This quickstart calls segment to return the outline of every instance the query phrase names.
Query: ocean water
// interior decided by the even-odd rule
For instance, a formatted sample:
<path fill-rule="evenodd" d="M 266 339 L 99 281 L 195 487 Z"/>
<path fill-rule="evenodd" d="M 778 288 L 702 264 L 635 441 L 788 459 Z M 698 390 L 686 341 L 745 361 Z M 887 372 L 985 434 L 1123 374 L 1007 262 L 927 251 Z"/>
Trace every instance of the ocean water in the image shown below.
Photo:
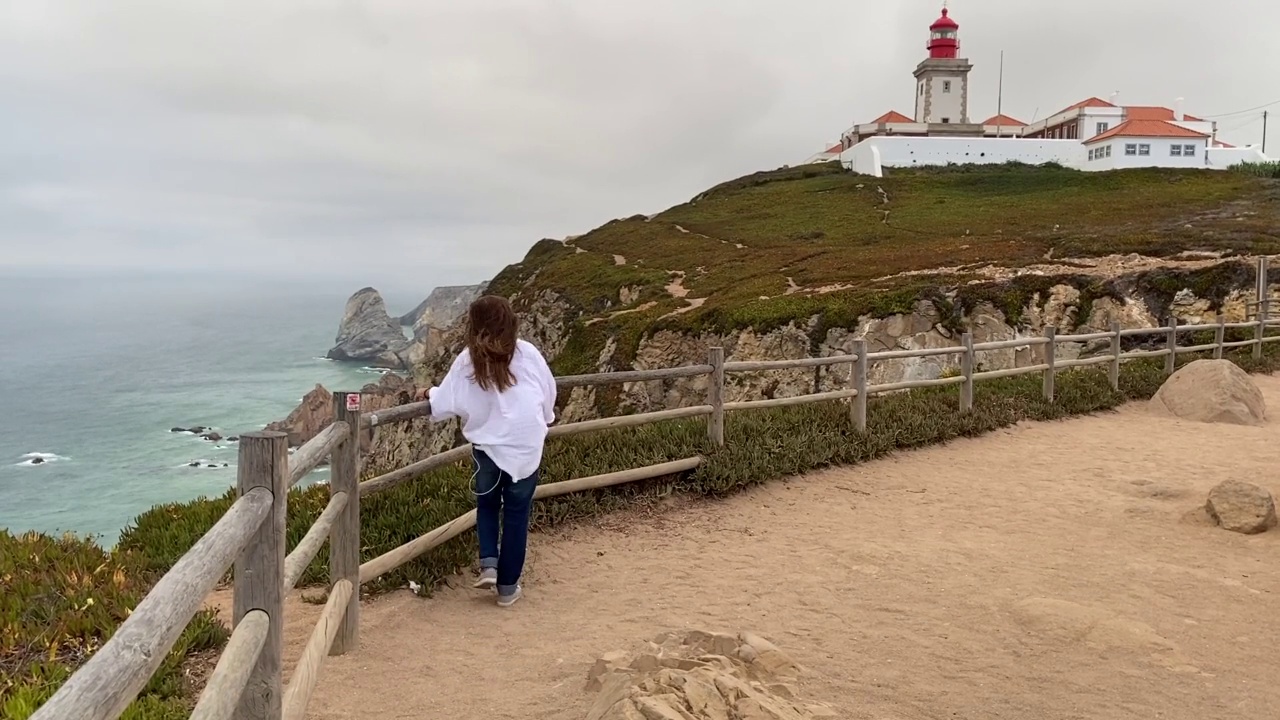
<path fill-rule="evenodd" d="M 110 547 L 126 524 L 154 504 L 220 494 L 235 483 L 237 445 L 170 431 L 176 427 L 207 426 L 229 437 L 284 417 L 317 382 L 332 390 L 352 390 L 378 379 L 379 371 L 322 359 L 334 338 L 347 296 L 359 288 L 335 288 L 331 282 L 282 284 L 243 279 L 184 277 L 47 277 L 0 275 L 0 526 L 15 532 L 30 530 L 91 534 Z M 388 297 L 391 313 L 406 311 L 426 296 L 427 287 L 420 297 L 403 296 L 404 311 Z M 324 481 L 323 470 L 307 480 Z"/>

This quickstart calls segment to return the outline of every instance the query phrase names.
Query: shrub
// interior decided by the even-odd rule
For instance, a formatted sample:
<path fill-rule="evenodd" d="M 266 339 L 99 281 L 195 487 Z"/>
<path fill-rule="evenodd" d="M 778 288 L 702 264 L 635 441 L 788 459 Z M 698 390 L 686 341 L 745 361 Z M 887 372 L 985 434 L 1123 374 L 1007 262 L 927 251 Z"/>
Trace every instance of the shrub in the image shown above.
<path fill-rule="evenodd" d="M 64 680 L 111 636 L 149 589 L 148 576 L 133 554 L 126 552 L 108 553 L 90 540 L 69 535 L 56 538 L 34 533 L 15 536 L 0 528 L 0 582 L 5 590 L 0 596 L 0 717 L 24 720 L 59 687 Z M 135 720 L 165 720 L 182 716 L 190 708 L 182 664 L 194 653 L 221 648 L 228 634 L 211 611 L 197 614 L 132 708 L 123 716 Z"/>
<path fill-rule="evenodd" d="M 1244 162 L 1231 166 L 1230 170 L 1242 174 L 1266 178 L 1280 178 L 1280 161 L 1274 161 L 1270 162 Z"/>

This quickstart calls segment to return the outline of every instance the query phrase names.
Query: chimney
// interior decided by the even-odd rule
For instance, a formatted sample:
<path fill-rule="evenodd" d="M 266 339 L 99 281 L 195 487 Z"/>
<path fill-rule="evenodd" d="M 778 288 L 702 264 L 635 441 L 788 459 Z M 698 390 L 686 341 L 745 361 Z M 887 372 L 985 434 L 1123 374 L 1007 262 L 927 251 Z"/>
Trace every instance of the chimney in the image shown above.
<path fill-rule="evenodd" d="M 1174 113 L 1174 120 L 1180 122 L 1184 120 L 1183 109 L 1184 98 L 1180 97 L 1175 100 Z"/>
<path fill-rule="evenodd" d="M 1119 106 L 1119 102 L 1120 94 L 1118 90 L 1110 94 L 1109 102 L 1113 105 Z"/>

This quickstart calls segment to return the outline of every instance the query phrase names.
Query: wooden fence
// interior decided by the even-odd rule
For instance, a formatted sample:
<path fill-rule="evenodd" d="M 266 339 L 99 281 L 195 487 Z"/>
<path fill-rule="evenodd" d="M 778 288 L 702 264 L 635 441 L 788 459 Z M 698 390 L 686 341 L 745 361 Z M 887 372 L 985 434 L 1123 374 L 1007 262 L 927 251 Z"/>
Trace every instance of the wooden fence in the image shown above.
<path fill-rule="evenodd" d="M 362 416 L 359 393 L 334 393 L 335 422 L 289 457 L 284 433 L 262 432 L 240 435 L 237 500 L 223 517 L 163 577 L 105 645 L 33 716 L 33 720 L 115 720 L 138 694 L 229 567 L 234 564 L 234 631 L 191 716 L 203 720 L 301 720 L 326 656 L 353 652 L 359 645 L 359 587 L 475 527 L 474 510 L 380 556 L 360 564 L 360 499 L 395 486 L 435 468 L 467 459 L 471 446 L 461 446 L 360 483 L 358 429 L 383 426 L 429 415 L 429 404 L 421 401 Z M 866 429 L 868 396 L 916 388 L 959 386 L 961 412 L 972 410 L 974 382 L 1028 374 L 1042 374 L 1044 398 L 1054 400 L 1056 374 L 1063 369 L 1106 365 L 1112 388 L 1118 388 L 1120 364 L 1128 359 L 1164 357 L 1165 372 L 1173 372 L 1179 354 L 1209 352 L 1219 359 L 1226 349 L 1252 346 L 1254 357 L 1261 357 L 1265 342 L 1280 341 L 1280 336 L 1267 336 L 1267 329 L 1275 326 L 1266 294 L 1261 292 L 1250 321 L 1201 325 L 1122 329 L 1115 323 L 1105 332 L 1059 336 L 1051 326 L 1040 336 L 975 344 L 967 333 L 955 347 L 867 352 L 865 341 L 855 341 L 851 355 L 770 361 L 725 361 L 723 348 L 711 348 L 706 365 L 559 377 L 559 389 L 709 376 L 706 404 L 552 426 L 550 437 L 706 416 L 709 444 L 723 446 L 726 412 L 848 399 L 852 423 L 859 431 Z M 283 600 L 328 538 L 331 584 L 326 605 L 287 684 L 282 675 Z M 800 396 L 726 403 L 725 381 L 728 374 L 850 365 L 849 388 Z M 285 549 L 286 502 L 289 488 L 331 456 L 330 503 L 291 553 Z M 539 486 L 536 499 L 678 474 L 696 468 L 704 459 L 697 457 Z M 960 356 L 957 376 L 869 385 L 868 372 L 875 362 L 932 356 Z M 979 353 L 1031 347 L 1042 348 L 1039 364 L 984 372 L 977 369 Z M 1059 344 L 1109 341 L 1109 352 L 1092 358 L 1057 359 Z M 1158 349 L 1122 351 L 1123 339 L 1154 335 L 1164 346 Z M 1213 333 L 1213 342 L 1179 347 L 1178 333 Z M 1253 330 L 1251 340 L 1226 341 L 1228 329 Z"/>

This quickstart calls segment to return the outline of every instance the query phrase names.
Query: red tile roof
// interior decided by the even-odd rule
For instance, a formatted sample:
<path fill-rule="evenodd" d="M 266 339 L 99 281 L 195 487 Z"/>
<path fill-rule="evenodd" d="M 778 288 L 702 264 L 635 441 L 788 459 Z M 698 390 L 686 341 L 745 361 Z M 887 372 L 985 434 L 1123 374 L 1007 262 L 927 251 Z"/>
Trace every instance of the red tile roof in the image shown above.
<path fill-rule="evenodd" d="M 915 123 L 914 119 L 904 115 L 895 111 L 890 111 L 870 122 L 874 124 L 889 123 Z"/>
<path fill-rule="evenodd" d="M 843 150 L 843 143 L 837 143 L 825 151 L 824 154 L 840 154 Z"/>
<path fill-rule="evenodd" d="M 1067 107 L 1055 114 L 1061 114 L 1075 109 L 1089 107 L 1118 107 L 1109 102 L 1096 97 L 1092 97 L 1074 104 Z"/>
<path fill-rule="evenodd" d="M 997 114 L 986 120 L 981 124 L 986 125 L 1019 126 L 1025 126 L 1026 123 L 1004 114 Z"/>
<path fill-rule="evenodd" d="M 1236 146 L 1217 140 L 1213 141 L 1213 146 L 1217 148 L 1233 148 Z"/>
<path fill-rule="evenodd" d="M 1126 118 L 1129 120 L 1152 120 L 1175 121 L 1175 112 L 1170 108 L 1158 106 L 1125 106 Z M 1199 118 L 1188 115 L 1184 115 L 1184 120 L 1191 122 L 1204 122 Z"/>
<path fill-rule="evenodd" d="M 1128 120 L 1107 131 L 1085 141 L 1085 145 L 1116 137 L 1208 138 L 1207 134 L 1188 129 L 1163 120 Z"/>

